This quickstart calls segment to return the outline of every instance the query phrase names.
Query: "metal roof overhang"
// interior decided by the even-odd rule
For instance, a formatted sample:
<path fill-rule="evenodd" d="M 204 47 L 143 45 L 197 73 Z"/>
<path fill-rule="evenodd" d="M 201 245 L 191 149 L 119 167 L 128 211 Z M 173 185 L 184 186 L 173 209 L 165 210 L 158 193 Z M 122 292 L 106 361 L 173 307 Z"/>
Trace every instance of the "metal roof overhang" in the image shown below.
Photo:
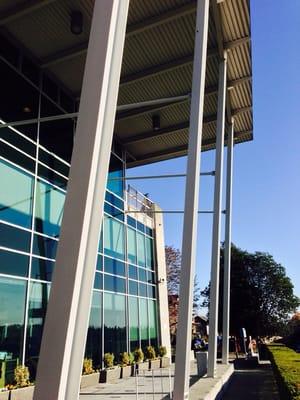
<path fill-rule="evenodd" d="M 155 101 L 146 105 L 138 104 L 133 108 L 117 112 L 114 136 L 127 150 L 129 155 L 127 165 L 131 167 L 182 156 L 187 153 L 195 26 L 196 0 L 130 0 L 128 22 L 119 92 L 118 105 Z M 42 68 L 53 76 L 75 97 L 80 98 L 80 94 L 94 0 L 2 0 L 0 4 L 0 28 L 39 63 Z M 250 30 L 250 9 L 249 0 L 211 0 L 208 41 L 202 151 L 215 148 L 218 74 L 218 65 L 224 49 L 228 50 L 227 97 L 227 122 L 233 115 L 235 119 L 235 143 L 252 140 L 252 76 Z M 73 35 L 70 31 L 70 14 L 72 10 L 81 10 L 84 18 L 84 32 L 80 35 Z M 152 117 L 155 113 L 160 115 L 160 129 L 153 130 Z"/>

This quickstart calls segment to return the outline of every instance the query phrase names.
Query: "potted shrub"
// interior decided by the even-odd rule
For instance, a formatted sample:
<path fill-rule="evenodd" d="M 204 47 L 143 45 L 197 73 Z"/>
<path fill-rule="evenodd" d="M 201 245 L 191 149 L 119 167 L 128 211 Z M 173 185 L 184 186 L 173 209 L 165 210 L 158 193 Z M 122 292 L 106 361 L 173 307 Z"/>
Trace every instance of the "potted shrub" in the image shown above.
<path fill-rule="evenodd" d="M 134 360 L 136 364 L 136 370 L 139 372 L 143 370 L 148 370 L 149 365 L 147 364 L 149 363 L 144 363 L 144 354 L 142 350 L 142 349 L 139 348 L 134 351 Z"/>
<path fill-rule="evenodd" d="M 171 358 L 167 357 L 166 358 L 167 350 L 165 346 L 159 346 L 158 350 L 158 354 L 160 358 L 160 367 L 162 368 L 166 368 L 170 366 L 170 359 Z"/>
<path fill-rule="evenodd" d="M 104 363 L 105 369 L 100 371 L 100 382 L 103 383 L 109 383 L 114 381 L 120 378 L 120 370 L 119 366 L 114 366 L 114 354 L 110 353 L 105 353 L 104 356 Z"/>
<path fill-rule="evenodd" d="M 147 346 L 145 350 L 145 355 L 147 360 L 149 360 L 149 369 L 151 370 L 160 368 L 160 359 L 157 358 L 155 350 L 153 346 Z"/>
<path fill-rule="evenodd" d="M 29 368 L 23 365 L 20 365 L 15 368 L 14 373 L 14 380 L 15 384 L 14 388 L 17 390 L 12 390 L 10 396 L 10 400 L 32 400 L 33 396 L 34 386 L 30 385 L 29 374 Z"/>
<path fill-rule="evenodd" d="M 89 358 L 85 358 L 83 362 L 83 367 L 82 372 L 81 383 L 80 387 L 82 388 L 84 387 L 93 386 L 99 383 L 100 373 L 95 371 L 93 367 L 93 360 Z"/>
<path fill-rule="evenodd" d="M 133 375 L 133 357 L 128 354 L 127 352 L 122 352 L 124 353 L 120 353 L 120 358 L 121 374 L 121 378 L 127 378 Z"/>

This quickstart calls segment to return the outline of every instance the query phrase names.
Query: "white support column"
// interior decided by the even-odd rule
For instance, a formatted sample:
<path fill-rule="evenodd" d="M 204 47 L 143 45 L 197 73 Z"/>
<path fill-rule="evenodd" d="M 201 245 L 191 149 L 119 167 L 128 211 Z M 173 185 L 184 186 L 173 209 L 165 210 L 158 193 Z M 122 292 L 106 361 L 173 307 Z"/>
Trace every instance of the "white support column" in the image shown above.
<path fill-rule="evenodd" d="M 218 102 L 217 120 L 216 143 L 215 179 L 214 192 L 214 209 L 213 224 L 212 247 L 212 255 L 210 293 L 209 322 L 209 336 L 208 359 L 208 370 L 207 375 L 210 377 L 214 377 L 216 368 L 217 354 L 218 313 L 219 289 L 220 249 L 221 216 L 222 196 L 223 153 L 224 147 L 225 116 L 226 98 L 227 55 L 225 51 L 224 53 L 224 59 L 220 61 L 219 67 Z"/>
<path fill-rule="evenodd" d="M 83 359 L 87 333 L 100 229 L 103 215 L 103 209 L 113 132 L 126 27 L 129 0 L 96 0 L 95 3 L 83 82 L 81 99 L 66 199 L 54 274 L 46 318 L 39 360 L 34 400 L 74 400 L 78 398 Z"/>
<path fill-rule="evenodd" d="M 163 216 L 162 211 L 158 205 L 154 204 L 154 210 L 158 212 L 153 215 L 155 232 L 157 275 L 158 287 L 157 285 L 158 295 L 158 316 L 160 331 L 160 339 L 161 345 L 166 347 L 167 351 L 167 356 L 171 358 L 170 332 L 169 321 L 168 293 L 167 288 L 167 278 L 166 267 L 165 246 L 164 235 Z"/>
<path fill-rule="evenodd" d="M 200 167 L 202 132 L 205 80 L 208 26 L 209 10 L 209 0 L 198 0 L 197 9 L 195 41 L 194 60 L 191 105 L 189 137 L 187 172 L 185 195 L 185 203 L 183 233 L 181 275 L 180 283 L 179 306 L 179 316 L 177 334 L 176 357 L 173 400 L 179 400 L 187 399 L 189 394 L 190 356 L 191 343 L 192 311 L 197 239 L 198 206 L 200 175 Z"/>
<path fill-rule="evenodd" d="M 225 242 L 224 265 L 223 297 L 223 311 L 222 338 L 223 336 L 222 345 L 222 364 L 228 364 L 229 358 L 229 345 L 230 301 L 230 281 L 231 259 L 231 223 L 232 219 L 231 215 L 232 209 L 232 187 L 233 165 L 233 149 L 234 127 L 234 120 L 233 118 L 228 132 L 227 147 L 227 161 L 226 194 L 226 211 L 225 234 Z"/>

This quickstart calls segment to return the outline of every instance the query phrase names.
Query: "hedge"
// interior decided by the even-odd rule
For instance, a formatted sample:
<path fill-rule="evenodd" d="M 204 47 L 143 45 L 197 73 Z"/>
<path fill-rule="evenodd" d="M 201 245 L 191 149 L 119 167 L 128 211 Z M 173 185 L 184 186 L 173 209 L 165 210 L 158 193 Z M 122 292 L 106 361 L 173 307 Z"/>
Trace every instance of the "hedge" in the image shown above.
<path fill-rule="evenodd" d="M 300 355 L 293 350 L 287 347 L 282 344 L 271 344 L 267 346 L 269 357 L 271 362 L 279 388 L 281 400 L 300 400 Z"/>

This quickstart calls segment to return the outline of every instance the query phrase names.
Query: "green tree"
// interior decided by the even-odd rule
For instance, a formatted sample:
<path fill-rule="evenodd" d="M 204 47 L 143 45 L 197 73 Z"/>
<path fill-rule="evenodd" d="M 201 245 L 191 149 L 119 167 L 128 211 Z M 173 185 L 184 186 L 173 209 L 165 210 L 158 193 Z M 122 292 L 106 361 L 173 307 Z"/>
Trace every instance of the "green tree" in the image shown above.
<path fill-rule="evenodd" d="M 292 282 L 286 275 L 285 268 L 274 260 L 273 256 L 267 253 L 261 252 L 250 253 L 232 245 L 231 262 L 231 281 L 230 304 L 230 330 L 232 334 L 237 333 L 241 327 L 245 327 L 248 333 L 253 336 L 262 335 L 284 334 L 291 313 L 295 311 L 297 307 L 300 303 L 298 298 L 294 295 Z M 219 329 L 221 332 L 222 316 L 223 284 L 224 256 L 224 245 L 222 245 L 220 263 L 220 291 L 219 314 Z M 200 293 L 204 298 L 202 305 L 209 306 L 209 286 Z"/>

